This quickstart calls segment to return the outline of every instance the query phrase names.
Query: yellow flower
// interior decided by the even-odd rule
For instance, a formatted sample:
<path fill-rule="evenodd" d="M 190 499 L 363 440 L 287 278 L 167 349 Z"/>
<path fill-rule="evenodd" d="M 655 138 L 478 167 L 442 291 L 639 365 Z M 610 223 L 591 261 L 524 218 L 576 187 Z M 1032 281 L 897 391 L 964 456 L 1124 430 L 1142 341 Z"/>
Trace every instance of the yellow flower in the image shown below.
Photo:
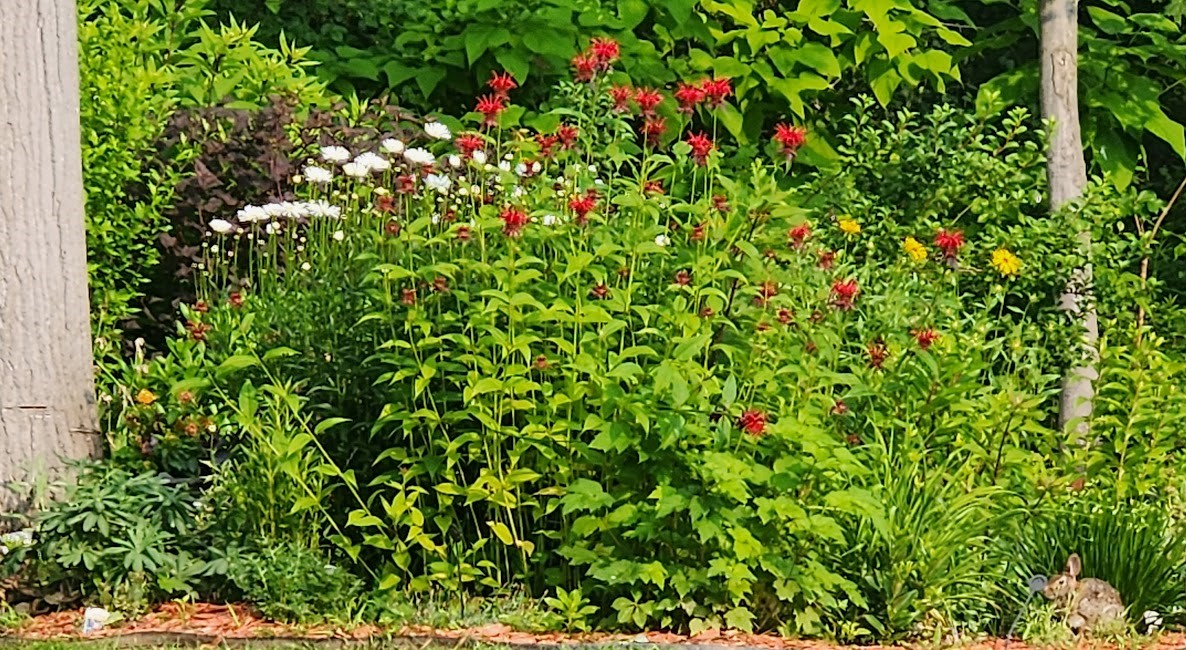
<path fill-rule="evenodd" d="M 135 395 L 135 400 L 142 405 L 151 405 L 156 401 L 157 397 L 154 393 L 147 389 L 142 389 Z"/>
<path fill-rule="evenodd" d="M 858 222 L 850 218 L 841 218 L 839 221 L 839 227 L 842 232 L 847 235 L 858 235 L 861 231 L 861 227 Z"/>
<path fill-rule="evenodd" d="M 1008 250 L 1003 248 L 999 248 L 992 253 L 991 262 L 992 266 L 1002 275 L 1007 277 L 1019 275 L 1022 266 L 1022 262 L 1018 257 Z"/>
<path fill-rule="evenodd" d="M 907 237 L 903 243 L 903 247 L 908 256 L 915 262 L 921 262 L 927 260 L 928 252 L 926 247 L 913 237 Z"/>

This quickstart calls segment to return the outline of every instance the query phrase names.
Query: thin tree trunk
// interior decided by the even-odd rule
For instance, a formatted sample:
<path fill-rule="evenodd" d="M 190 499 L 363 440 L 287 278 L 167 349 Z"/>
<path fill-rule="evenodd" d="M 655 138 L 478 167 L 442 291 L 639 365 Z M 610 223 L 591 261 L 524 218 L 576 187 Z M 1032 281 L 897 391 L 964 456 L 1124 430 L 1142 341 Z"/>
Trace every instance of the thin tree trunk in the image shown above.
<path fill-rule="evenodd" d="M 0 486 L 10 488 L 17 482 L 59 474 L 65 460 L 90 456 L 98 451 L 88 298 L 80 138 L 76 8 L 73 0 L 5 0 L 0 21 Z M 24 494 L 0 488 L 0 513 L 24 506 Z"/>
<path fill-rule="evenodd" d="M 1073 0 L 1042 0 L 1040 7 L 1041 106 L 1044 120 L 1053 120 L 1048 163 L 1051 211 L 1056 212 L 1066 204 L 1081 198 L 1087 182 L 1085 162 L 1080 130 L 1077 89 L 1077 2 Z M 1060 423 L 1064 427 L 1074 424 L 1080 436 L 1084 436 L 1088 427 L 1094 393 L 1093 383 L 1097 376 L 1098 319 L 1092 297 L 1092 268 L 1089 262 L 1074 272 L 1060 299 L 1060 305 L 1084 326 L 1082 361 L 1064 376 L 1060 407 Z M 1078 235 L 1078 244 L 1089 253 L 1091 242 L 1090 231 Z"/>

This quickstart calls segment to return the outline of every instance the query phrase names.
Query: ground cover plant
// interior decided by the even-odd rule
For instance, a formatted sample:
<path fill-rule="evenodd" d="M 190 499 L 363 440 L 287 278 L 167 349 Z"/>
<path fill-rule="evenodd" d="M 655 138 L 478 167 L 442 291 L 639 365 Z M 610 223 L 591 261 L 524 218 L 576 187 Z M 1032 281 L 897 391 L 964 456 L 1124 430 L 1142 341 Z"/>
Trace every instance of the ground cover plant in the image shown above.
<path fill-rule="evenodd" d="M 146 211 L 173 230 L 158 241 L 160 301 L 183 303 L 150 311 L 172 334 L 149 336 L 103 366 L 104 419 L 109 459 L 82 470 L 78 484 L 28 524 L 33 532 L 1 564 L 36 608 L 87 601 L 130 612 L 170 598 L 246 600 L 272 618 L 297 621 L 509 620 L 528 628 L 702 631 L 727 628 L 855 641 L 946 640 L 1007 630 L 1029 574 L 1053 572 L 1077 548 L 1088 570 L 1125 589 L 1134 623 L 1153 610 L 1172 622 L 1181 599 L 1178 380 L 1183 373 L 1163 338 L 1135 324 L 1139 261 L 1150 243 L 1117 223 L 1153 224 L 1162 205 L 1152 196 L 1099 179 L 1080 202 L 1056 216 L 1046 212 L 1043 137 L 1029 112 L 947 106 L 886 111 L 876 98 L 856 97 L 829 127 L 834 158 L 803 165 L 815 137 L 803 107 L 772 127 L 735 128 L 739 107 L 759 93 L 753 82 L 721 73 L 688 75 L 661 89 L 627 78 L 620 43 L 601 35 L 581 43 L 569 73 L 538 106 L 523 106 L 516 76 L 496 68 L 467 115 L 412 114 L 380 102 L 331 104 L 299 74 L 297 100 L 244 91 L 254 105 L 205 106 L 215 89 L 238 85 L 216 70 L 146 124 L 135 140 L 194 165 L 197 174 L 154 176 Z M 1073 358 L 1078 332 L 1056 302 L 1072 271 L 1089 259 L 1096 267 L 1097 308 L 1109 334 L 1101 350 L 1100 398 L 1088 441 L 1076 440 L 1056 428 L 1058 379 Z M 190 65 L 215 32 L 191 18 Z M 1093 249 L 1080 250 L 1074 235 L 1092 231 Z"/>

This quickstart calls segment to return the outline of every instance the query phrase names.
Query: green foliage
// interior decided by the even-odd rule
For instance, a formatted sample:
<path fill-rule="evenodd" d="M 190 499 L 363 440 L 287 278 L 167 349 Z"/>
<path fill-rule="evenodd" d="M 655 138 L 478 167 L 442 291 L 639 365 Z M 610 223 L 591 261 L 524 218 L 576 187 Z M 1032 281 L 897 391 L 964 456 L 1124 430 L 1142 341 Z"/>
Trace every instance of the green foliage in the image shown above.
<path fill-rule="evenodd" d="M 341 614 L 348 616 L 358 612 L 362 586 L 361 581 L 347 570 L 332 565 L 324 554 L 317 550 L 291 544 L 275 544 L 269 541 L 251 550 L 242 550 L 229 554 L 225 570 L 227 578 L 261 613 L 273 620 L 292 622 L 316 622 Z"/>
<path fill-rule="evenodd" d="M 1078 553 L 1083 561 L 1082 577 L 1096 577 L 1107 581 L 1119 591 L 1124 601 L 1130 622 L 1140 622 L 1145 611 L 1157 612 L 1169 623 L 1180 617 L 1186 595 L 1182 588 L 1186 567 L 1186 544 L 1180 530 L 1181 523 L 1171 519 L 1164 509 L 1156 505 L 1132 501 L 1119 504 L 1095 505 L 1089 491 L 1081 497 L 1055 507 L 1048 508 L 1026 521 L 1016 542 L 1008 550 L 1015 595 L 1019 596 L 1020 589 L 1032 574 L 1050 575 L 1062 570 L 1070 554 Z"/>
<path fill-rule="evenodd" d="M 39 571 L 44 571 L 48 582 L 59 582 L 84 597 L 94 597 L 102 604 L 124 610 L 138 610 L 164 596 L 194 593 L 195 585 L 207 568 L 200 536 L 210 520 L 195 502 L 195 494 L 186 487 L 154 474 L 136 474 L 111 466 L 85 466 L 63 500 L 54 503 L 41 515 L 37 528 Z"/>
<path fill-rule="evenodd" d="M 118 351 L 117 327 L 135 313 L 139 296 L 159 259 L 157 238 L 168 230 L 165 213 L 174 201 L 173 191 L 195 153 L 187 142 L 169 152 L 169 159 L 159 158 L 156 148 L 170 114 L 179 107 L 224 102 L 237 106 L 259 106 L 273 95 L 292 95 L 304 104 L 325 103 L 322 85 L 306 73 L 305 50 L 281 42 L 279 50 L 268 49 L 253 41 L 254 29 L 238 25 L 208 26 L 202 19 L 209 14 L 205 2 L 185 2 L 180 8 L 159 0 L 123 0 L 116 2 L 85 0 L 79 3 L 80 31 L 81 116 L 90 280 L 98 354 L 104 358 Z"/>
<path fill-rule="evenodd" d="M 218 3 L 220 15 L 245 17 L 261 24 L 269 37 L 286 34 L 312 46 L 323 63 L 318 72 L 337 88 L 365 93 L 391 92 L 406 104 L 429 110 L 442 105 L 452 112 L 480 93 L 492 70 L 507 70 L 522 84 L 530 80 L 534 98 L 561 77 L 587 34 L 609 34 L 621 42 L 627 72 L 637 83 L 662 86 L 707 75 L 731 77 L 744 101 L 722 115 L 721 125 L 744 144 L 753 144 L 772 120 L 788 112 L 806 120 L 809 103 L 871 89 L 884 105 L 901 89 L 911 89 L 927 83 L 941 90 L 961 77 L 950 52 L 971 44 L 960 30 L 970 27 L 966 16 L 951 2 L 914 3 L 867 0 L 757 3 L 746 0 L 657 2 L 649 0 L 516 1 L 421 4 L 396 0 L 300 1 L 300 11 L 293 11 L 294 0 L 239 2 L 224 0 Z"/>

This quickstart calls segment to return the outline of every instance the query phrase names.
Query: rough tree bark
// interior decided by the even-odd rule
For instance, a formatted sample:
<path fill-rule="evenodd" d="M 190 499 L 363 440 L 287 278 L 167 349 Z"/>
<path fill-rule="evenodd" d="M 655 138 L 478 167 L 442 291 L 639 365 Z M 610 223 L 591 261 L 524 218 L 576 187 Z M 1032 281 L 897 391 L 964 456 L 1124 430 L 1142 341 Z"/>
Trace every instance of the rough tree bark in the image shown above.
<path fill-rule="evenodd" d="M 0 16 L 0 487 L 9 488 L 16 482 L 58 473 L 66 459 L 85 457 L 98 452 L 88 300 L 80 138 L 76 8 L 73 0 L 6 0 Z M 0 513 L 23 507 L 23 494 L 0 488 Z"/>
<path fill-rule="evenodd" d="M 1055 213 L 1066 204 L 1081 197 L 1087 182 L 1078 108 L 1077 51 L 1077 2 L 1073 0 L 1042 0 L 1040 7 L 1041 108 L 1044 120 L 1053 120 L 1047 171 L 1050 190 L 1050 209 Z M 1063 381 L 1060 408 L 1060 422 L 1064 428 L 1073 423 L 1081 435 L 1086 433 L 1087 421 L 1091 414 L 1094 391 L 1093 381 L 1098 377 L 1096 365 L 1098 334 L 1097 314 L 1091 299 L 1092 269 L 1088 263 L 1075 271 L 1061 297 L 1060 305 L 1083 324 L 1083 362 L 1069 370 Z M 1091 243 L 1090 231 L 1079 234 L 1079 243 L 1086 251 Z"/>

